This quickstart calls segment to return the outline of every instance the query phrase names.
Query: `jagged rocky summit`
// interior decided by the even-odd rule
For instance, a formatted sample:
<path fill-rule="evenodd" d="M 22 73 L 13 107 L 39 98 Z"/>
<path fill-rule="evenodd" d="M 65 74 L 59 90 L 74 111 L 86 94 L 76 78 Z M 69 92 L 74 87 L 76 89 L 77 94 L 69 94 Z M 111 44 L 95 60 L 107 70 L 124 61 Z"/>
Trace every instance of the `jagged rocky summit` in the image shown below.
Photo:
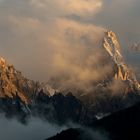
<path fill-rule="evenodd" d="M 130 70 L 127 66 L 124 61 L 124 59 L 121 53 L 121 48 L 116 36 L 114 32 L 110 31 L 109 31 L 105 33 L 104 41 L 103 42 L 103 46 L 110 56 L 113 61 L 114 61 L 114 65 L 115 71 L 114 76 L 116 80 L 128 81 L 130 85 L 131 86 L 139 90 L 140 89 L 140 85 L 137 80 L 134 73 L 131 71 Z"/>
<path fill-rule="evenodd" d="M 39 91 L 43 90 L 46 95 L 52 96 L 55 92 L 55 90 L 51 88 L 51 86 L 47 84 L 30 80 L 24 77 L 21 72 L 16 70 L 13 65 L 9 65 L 4 58 L 0 58 L 0 97 L 6 97 L 13 98 L 15 96 L 19 96 L 19 97 L 23 102 L 27 104 L 31 102 L 39 92 Z"/>

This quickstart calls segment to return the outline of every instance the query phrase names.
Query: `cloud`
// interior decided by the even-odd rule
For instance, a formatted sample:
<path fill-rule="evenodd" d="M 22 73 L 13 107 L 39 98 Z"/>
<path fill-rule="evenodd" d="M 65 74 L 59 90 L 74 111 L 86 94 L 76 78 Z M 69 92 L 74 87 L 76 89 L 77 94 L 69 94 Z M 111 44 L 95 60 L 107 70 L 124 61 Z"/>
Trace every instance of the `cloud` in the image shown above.
<path fill-rule="evenodd" d="M 51 32 L 51 36 L 48 37 L 48 41 L 50 45 L 51 46 L 52 46 L 54 51 L 52 55 L 50 60 L 50 64 L 48 68 L 49 76 L 51 78 L 56 78 L 56 79 L 55 83 L 59 83 L 62 88 L 70 86 L 69 88 L 80 88 L 78 89 L 88 88 L 84 86 L 89 86 L 89 83 L 100 79 L 103 75 L 102 75 L 105 71 L 100 70 L 101 72 L 99 75 L 99 69 L 101 68 L 96 69 L 97 66 L 100 65 L 102 58 L 103 60 L 103 55 L 98 47 L 101 39 L 103 36 L 104 28 L 99 27 L 91 25 L 85 25 L 77 23 L 78 22 L 63 20 L 58 20 L 55 25 L 55 29 L 57 29 L 57 31 L 55 31 Z M 107 69 L 106 72 L 108 68 L 104 68 Z"/>
<path fill-rule="evenodd" d="M 0 130 L 0 134 L 1 134 L 0 138 L 3 140 L 10 140 L 8 139 L 17 140 L 32 140 L 30 139 L 38 140 L 42 140 L 52 136 L 56 134 L 57 133 L 61 132 L 62 130 L 67 129 L 67 126 L 59 126 L 56 124 L 52 124 L 46 121 L 45 122 L 40 119 L 36 118 L 31 118 L 29 123 L 26 125 L 24 125 L 19 122 L 15 119 L 12 119 L 8 120 L 5 118 L 0 114 L 0 124 L 1 122 Z"/>
<path fill-rule="evenodd" d="M 109 93 L 113 96 L 122 96 L 122 94 L 126 93 L 128 89 L 128 87 L 126 83 L 120 80 L 113 80 L 111 85 L 109 85 L 109 89 L 111 92 Z"/>
<path fill-rule="evenodd" d="M 88 19 L 89 16 L 94 15 L 100 11 L 102 7 L 102 0 L 76 0 L 78 1 L 70 0 L 60 0 L 59 2 L 56 0 L 43 0 L 45 1 L 27 0 L 23 1 L 19 0 L 6 0 L 1 2 L 0 9 L 0 28 L 2 32 L 0 34 L 0 45 L 1 53 L 3 57 L 7 58 L 8 61 L 16 66 L 16 68 L 24 72 L 26 76 L 36 80 L 46 81 L 50 76 L 55 75 L 56 69 L 60 71 L 65 71 L 63 63 L 68 63 L 68 68 L 70 68 L 70 64 L 75 66 L 75 68 L 71 69 L 73 71 L 78 71 L 78 65 L 76 69 L 76 64 L 71 64 L 73 63 L 69 61 L 79 61 L 80 58 L 88 57 L 88 51 L 90 51 L 92 47 L 96 46 L 99 42 L 105 29 L 92 23 L 88 23 L 88 24 L 78 21 L 77 18 L 73 18 L 73 16 L 77 16 L 83 19 Z M 86 74 L 81 74 L 86 76 L 88 72 L 82 72 Z M 62 61 L 64 55 L 65 62 Z M 85 62 L 81 63 L 82 66 Z"/>
<path fill-rule="evenodd" d="M 68 15 L 69 15 L 73 14 L 72 15 L 80 16 L 84 17 L 82 16 L 88 16 L 88 14 L 93 14 L 91 15 L 95 14 L 101 9 L 102 5 L 102 1 L 100 0 L 76 0 L 78 1 L 72 0 L 58 0 L 60 1 L 54 0 L 50 0 L 52 1 L 46 0 L 31 0 L 31 5 L 33 5 L 39 8 L 43 8 L 44 10 L 48 10 L 49 8 L 49 12 L 54 15 L 56 16 L 57 14 L 57 17 L 59 13 L 60 16 L 65 15 L 63 16 Z"/>

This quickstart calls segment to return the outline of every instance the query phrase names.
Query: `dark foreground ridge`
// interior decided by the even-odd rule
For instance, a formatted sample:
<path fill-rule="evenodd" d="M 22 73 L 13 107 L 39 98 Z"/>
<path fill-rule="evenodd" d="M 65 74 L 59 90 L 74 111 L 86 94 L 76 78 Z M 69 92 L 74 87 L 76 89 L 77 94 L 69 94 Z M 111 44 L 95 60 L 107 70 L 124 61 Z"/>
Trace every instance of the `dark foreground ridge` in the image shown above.
<path fill-rule="evenodd" d="M 70 129 L 63 131 L 59 134 L 56 135 L 56 136 L 46 139 L 47 140 L 81 140 L 81 136 L 80 136 L 82 132 L 82 130 L 78 129 L 74 129 L 70 128 Z"/>
<path fill-rule="evenodd" d="M 140 126 L 140 102 L 138 103 L 132 107 L 116 112 L 111 115 L 104 118 L 95 122 L 92 126 L 93 131 L 96 130 L 101 130 L 106 132 L 109 140 L 139 140 L 140 138 L 140 132 L 139 134 Z M 87 139 L 83 139 L 82 134 L 86 131 L 84 128 L 82 132 L 80 129 L 73 128 L 75 129 L 69 129 L 64 131 L 59 134 L 48 139 L 46 140 L 63 140 L 67 139 L 72 140 L 87 140 Z M 92 138 L 88 138 L 88 139 L 89 140 L 93 140 Z M 72 135 L 70 134 L 73 133 Z M 100 140 L 102 140 L 101 138 Z"/>

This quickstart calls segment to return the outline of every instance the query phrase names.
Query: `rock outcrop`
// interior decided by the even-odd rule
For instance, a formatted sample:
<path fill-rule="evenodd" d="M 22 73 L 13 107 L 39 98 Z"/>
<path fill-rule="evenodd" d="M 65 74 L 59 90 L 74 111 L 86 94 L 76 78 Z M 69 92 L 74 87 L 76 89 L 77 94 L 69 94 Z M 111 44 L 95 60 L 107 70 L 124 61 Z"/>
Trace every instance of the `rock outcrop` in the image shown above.
<path fill-rule="evenodd" d="M 103 42 L 103 46 L 113 61 L 114 63 L 113 68 L 114 66 L 114 78 L 117 80 L 128 81 L 130 86 L 136 89 L 140 90 L 140 85 L 137 80 L 134 73 L 130 70 L 124 61 L 124 59 L 121 53 L 121 48 L 116 36 L 114 32 L 110 31 L 109 31 L 105 33 L 104 41 Z"/>

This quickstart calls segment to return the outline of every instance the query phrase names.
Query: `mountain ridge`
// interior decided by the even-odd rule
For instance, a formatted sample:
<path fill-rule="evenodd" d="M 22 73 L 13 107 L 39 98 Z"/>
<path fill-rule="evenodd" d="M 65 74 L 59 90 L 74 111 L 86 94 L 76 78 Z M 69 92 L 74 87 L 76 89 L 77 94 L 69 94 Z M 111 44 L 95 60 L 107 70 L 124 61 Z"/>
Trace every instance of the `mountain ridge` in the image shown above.
<path fill-rule="evenodd" d="M 114 112 L 132 105 L 140 100 L 139 91 L 139 84 L 133 73 L 129 69 L 125 63 L 122 56 L 121 52 L 121 48 L 117 39 L 116 35 L 111 30 L 105 33 L 103 41 L 102 50 L 106 53 L 108 63 L 111 64 L 112 69 L 110 74 L 105 76 L 96 86 L 92 92 L 88 94 L 84 94 L 80 91 L 78 96 L 72 93 L 68 95 L 69 91 L 65 94 L 62 92 L 51 87 L 52 85 L 33 81 L 26 78 L 18 71 L 11 65 L 7 64 L 6 60 L 0 57 L 0 102 L 2 110 L 8 112 L 6 113 L 13 112 L 10 114 L 19 114 L 22 116 L 34 115 L 46 118 L 47 119 L 52 118 L 56 119 L 60 122 L 62 122 L 61 116 L 65 116 L 65 120 L 71 119 L 78 122 L 83 123 L 89 123 L 99 118 L 100 114 L 104 114 L 103 115 Z M 120 82 L 119 85 L 123 87 L 114 93 L 113 94 L 114 86 L 113 88 L 115 82 Z M 79 117 L 84 113 L 84 117 Z M 10 111 L 7 109 L 10 108 Z M 102 67 L 104 67 L 105 63 Z M 72 105 L 75 104 L 75 106 Z"/>

